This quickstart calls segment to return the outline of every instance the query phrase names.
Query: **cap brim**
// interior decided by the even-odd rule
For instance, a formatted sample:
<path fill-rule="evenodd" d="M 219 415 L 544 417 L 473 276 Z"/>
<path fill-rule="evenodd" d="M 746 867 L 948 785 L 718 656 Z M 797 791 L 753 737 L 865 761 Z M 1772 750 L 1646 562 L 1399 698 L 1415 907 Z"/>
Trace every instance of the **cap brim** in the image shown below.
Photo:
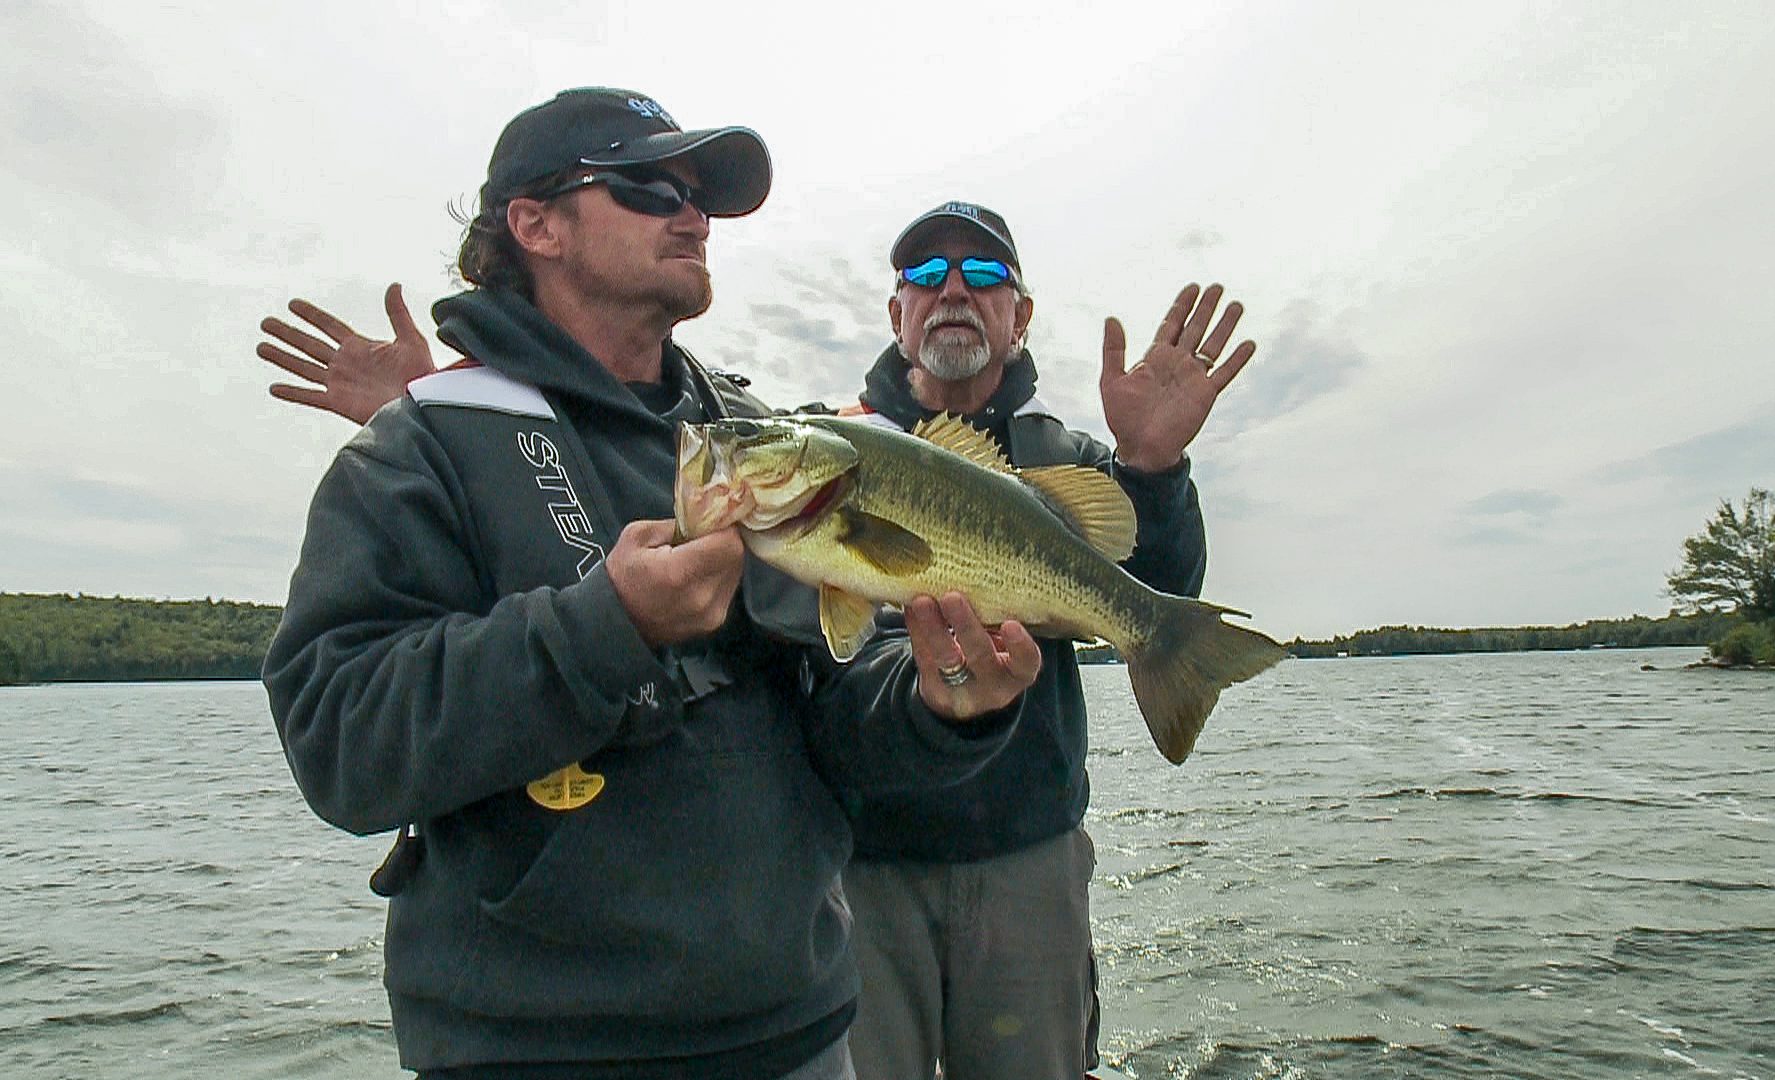
<path fill-rule="evenodd" d="M 993 255 L 1015 268 L 1018 264 L 1016 254 L 1000 237 L 975 218 L 961 213 L 938 211 L 923 215 L 906 228 L 892 246 L 890 260 L 896 269 L 904 268 L 921 255 L 930 254 L 925 249 L 935 235 L 959 224 L 965 226 L 986 244 L 988 249 L 985 253 Z"/>
<path fill-rule="evenodd" d="M 685 157 L 696 167 L 699 187 L 705 196 L 699 205 L 709 216 L 734 217 L 751 213 L 761 205 L 770 190 L 772 175 L 770 157 L 763 141 L 755 132 L 742 126 L 684 132 L 661 132 L 626 141 L 617 148 L 581 159 L 588 165 L 626 165 L 650 163 Z"/>

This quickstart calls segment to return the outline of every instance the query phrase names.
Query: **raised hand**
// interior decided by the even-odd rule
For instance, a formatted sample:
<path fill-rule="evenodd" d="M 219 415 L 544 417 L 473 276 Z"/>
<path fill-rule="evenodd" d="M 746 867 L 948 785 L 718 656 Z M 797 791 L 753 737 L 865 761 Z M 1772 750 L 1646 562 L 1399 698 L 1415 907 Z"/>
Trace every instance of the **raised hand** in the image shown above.
<path fill-rule="evenodd" d="M 270 394 L 280 399 L 330 411 L 362 425 L 384 404 L 404 394 L 407 382 L 434 371 L 428 342 L 405 305 L 397 282 L 385 292 L 385 308 L 396 336 L 391 342 L 363 337 L 335 315 L 303 299 L 291 300 L 289 310 L 331 340 L 324 340 L 272 316 L 260 322 L 262 331 L 298 351 L 300 356 L 263 341 L 256 348 L 257 356 L 314 385 L 272 384 Z"/>
<path fill-rule="evenodd" d="M 1183 288 L 1162 321 L 1145 355 L 1130 369 L 1125 369 L 1127 335 L 1119 320 L 1112 316 L 1105 321 L 1100 389 L 1105 419 L 1117 442 L 1116 453 L 1122 463 L 1137 470 L 1157 472 L 1174 467 L 1202 427 L 1215 401 L 1257 351 L 1255 343 L 1245 339 L 1228 356 L 1221 355 L 1233 334 L 1244 308 L 1236 301 L 1230 302 L 1211 333 L 1208 328 L 1224 290 L 1218 283 L 1203 289 L 1193 282 Z"/>
<path fill-rule="evenodd" d="M 611 585 L 643 640 L 652 648 L 712 634 L 726 619 L 744 567 L 744 547 L 736 528 L 730 527 L 674 544 L 675 523 L 670 520 L 640 520 L 628 523 L 607 555 L 606 569 Z"/>
<path fill-rule="evenodd" d="M 991 632 L 980 621 L 970 602 L 959 592 L 949 592 L 939 599 L 927 596 L 916 597 L 905 607 L 905 618 L 918 675 L 919 695 L 933 713 L 955 720 L 970 719 L 1008 706 L 1035 681 L 1043 662 L 1039 647 L 1021 624 L 1010 620 Z"/>

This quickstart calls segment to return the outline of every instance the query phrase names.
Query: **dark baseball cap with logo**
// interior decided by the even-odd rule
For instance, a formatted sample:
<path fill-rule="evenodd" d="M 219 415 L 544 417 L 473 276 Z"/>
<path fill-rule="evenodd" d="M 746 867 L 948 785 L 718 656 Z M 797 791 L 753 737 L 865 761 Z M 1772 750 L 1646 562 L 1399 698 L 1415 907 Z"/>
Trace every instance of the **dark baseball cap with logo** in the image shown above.
<path fill-rule="evenodd" d="M 745 126 L 685 131 L 653 98 L 628 90 L 600 87 L 564 90 L 551 100 L 523 111 L 507 124 L 495 146 L 480 195 L 482 209 L 491 209 L 519 195 L 534 181 L 576 167 L 615 167 L 645 165 L 683 157 L 694 164 L 704 197 L 698 204 L 711 216 L 736 217 L 755 211 L 768 194 L 772 175 L 769 154 L 761 138 Z"/>
<path fill-rule="evenodd" d="M 959 223 L 985 243 L 986 248 L 981 252 L 1001 259 L 1020 272 L 1021 268 L 1015 246 L 1008 226 L 1000 215 L 980 205 L 959 201 L 951 201 L 942 204 L 913 220 L 901 233 L 891 248 L 890 260 L 894 269 L 903 269 L 924 257 L 935 254 L 927 248 L 942 233 Z"/>

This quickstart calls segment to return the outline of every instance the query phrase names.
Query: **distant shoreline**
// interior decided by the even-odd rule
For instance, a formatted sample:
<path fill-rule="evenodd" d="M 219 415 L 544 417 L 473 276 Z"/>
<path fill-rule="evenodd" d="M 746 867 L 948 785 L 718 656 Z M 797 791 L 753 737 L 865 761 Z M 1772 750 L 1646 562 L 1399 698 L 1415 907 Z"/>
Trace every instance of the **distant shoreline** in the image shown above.
<path fill-rule="evenodd" d="M 1562 626 L 1491 627 L 1463 629 L 1393 626 L 1362 631 L 1321 641 L 1295 640 L 1286 644 L 1291 654 L 1303 658 L 1418 655 L 1679 646 L 1709 647 L 1742 621 L 1734 614 L 1703 613 L 1690 615 L 1594 620 Z"/>
<path fill-rule="evenodd" d="M 1596 620 L 1562 626 L 1491 627 L 1463 629 L 1395 626 L 1364 630 L 1323 640 L 1294 639 L 1284 646 L 1293 657 L 1310 659 L 1584 650 L 1594 648 L 1708 647 L 1740 622 L 1736 616 L 1722 613 Z M 1120 661 L 1113 648 L 1105 645 L 1079 647 L 1080 663 L 1114 663 Z"/>
<path fill-rule="evenodd" d="M 277 605 L 221 600 L 163 600 L 59 594 L 0 593 L 0 685 L 88 682 L 141 682 L 257 680 L 260 664 L 283 609 Z M 1459 629 L 1396 626 L 1373 629 L 1316 641 L 1298 638 L 1285 644 L 1291 656 L 1310 658 L 1427 655 L 1674 646 L 1709 646 L 1736 625 L 1735 615 L 1696 615 L 1596 620 L 1559 627 L 1536 626 Z M 1108 645 L 1079 646 L 1080 663 L 1114 663 L 1120 660 Z"/>

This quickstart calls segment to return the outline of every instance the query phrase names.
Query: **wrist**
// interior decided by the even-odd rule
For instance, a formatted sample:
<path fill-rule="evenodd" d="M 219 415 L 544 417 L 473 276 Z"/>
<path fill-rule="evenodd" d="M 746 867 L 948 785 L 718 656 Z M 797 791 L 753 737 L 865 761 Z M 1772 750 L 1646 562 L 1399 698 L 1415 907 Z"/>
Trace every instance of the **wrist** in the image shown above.
<path fill-rule="evenodd" d="M 1114 460 L 1118 467 L 1134 472 L 1152 475 L 1159 475 L 1177 472 L 1188 460 L 1187 450 L 1181 451 L 1167 460 L 1161 455 L 1142 455 L 1138 453 L 1129 453 L 1118 447 L 1114 453 Z"/>

